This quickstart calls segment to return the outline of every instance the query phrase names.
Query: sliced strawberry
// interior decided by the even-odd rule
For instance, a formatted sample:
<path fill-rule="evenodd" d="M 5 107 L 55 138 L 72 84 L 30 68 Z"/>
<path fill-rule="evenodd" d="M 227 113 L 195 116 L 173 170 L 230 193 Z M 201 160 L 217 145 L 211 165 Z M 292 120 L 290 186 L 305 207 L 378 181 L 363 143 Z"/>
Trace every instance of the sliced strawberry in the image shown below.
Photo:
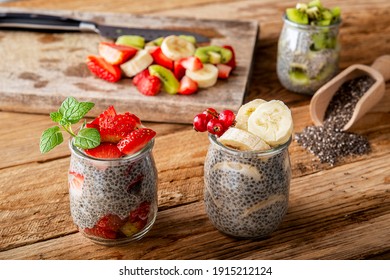
<path fill-rule="evenodd" d="M 217 64 L 216 66 L 218 69 L 218 78 L 223 79 L 227 79 L 230 75 L 231 70 L 232 72 L 232 67 L 226 64 Z"/>
<path fill-rule="evenodd" d="M 230 50 L 231 50 L 232 54 L 232 58 L 226 63 L 224 64 L 231 66 L 233 70 L 236 66 L 235 52 L 233 47 L 229 45 L 225 45 L 222 47 Z"/>
<path fill-rule="evenodd" d="M 132 154 L 137 152 L 143 148 L 149 141 L 153 139 L 156 134 L 156 132 L 151 129 L 147 128 L 140 128 L 133 131 L 127 136 L 121 140 L 120 140 L 118 144 L 118 148 L 122 153 L 127 154 Z"/>
<path fill-rule="evenodd" d="M 178 93 L 184 95 L 190 95 L 198 91 L 198 84 L 187 76 L 184 76 L 180 81 L 180 85 Z"/>
<path fill-rule="evenodd" d="M 106 230 L 102 228 L 98 227 L 93 227 L 95 228 L 86 228 L 85 227 L 84 232 L 89 235 L 93 235 L 99 237 L 107 239 L 116 239 L 117 237 L 117 232 L 110 230 Z"/>
<path fill-rule="evenodd" d="M 102 123 L 116 116 L 117 114 L 115 108 L 111 105 L 102 113 L 95 119 L 91 122 L 91 124 L 100 126 L 100 122 L 102 122 Z"/>
<path fill-rule="evenodd" d="M 118 158 L 122 156 L 122 154 L 117 147 L 116 144 L 111 143 L 107 142 L 102 142 L 100 145 L 92 149 L 87 149 L 85 150 L 86 154 L 87 154 L 93 157 L 100 158 Z"/>
<path fill-rule="evenodd" d="M 157 48 L 150 52 L 150 53 L 153 58 L 155 63 L 160 65 L 171 70 L 173 69 L 174 63 L 173 65 L 173 60 L 170 59 L 164 55 L 161 49 L 161 47 L 157 47 Z"/>
<path fill-rule="evenodd" d="M 72 195 L 81 196 L 84 179 L 84 176 L 81 174 L 71 171 L 69 171 L 69 181 L 68 179 L 69 185 L 69 191 Z"/>
<path fill-rule="evenodd" d="M 148 68 L 146 68 L 146 69 L 142 71 L 136 75 L 134 77 L 132 81 L 135 86 L 137 86 L 142 79 L 147 77 L 151 75 L 150 74 Z"/>
<path fill-rule="evenodd" d="M 111 116 L 104 118 L 99 121 L 100 126 L 99 129 L 101 140 L 101 142 L 106 142 L 117 143 L 123 138 L 133 131 L 141 126 L 141 122 L 139 118 L 133 114 L 127 112 L 124 114 L 118 114 L 113 117 Z"/>
<path fill-rule="evenodd" d="M 114 43 L 110 42 L 100 42 L 99 44 L 98 51 L 100 56 L 104 58 L 104 60 L 113 65 L 118 65 L 123 63 L 131 58 L 137 53 L 137 49 L 134 48 L 129 46 L 122 45 L 118 45 Z"/>
<path fill-rule="evenodd" d="M 118 215 L 111 214 L 107 214 L 99 220 L 95 226 L 108 230 L 117 231 L 126 221 L 121 219 Z"/>
<path fill-rule="evenodd" d="M 180 60 L 180 64 L 186 69 L 190 70 L 191 71 L 195 71 L 203 68 L 203 64 L 199 58 L 194 56 L 188 56 L 190 57 L 183 58 Z"/>
<path fill-rule="evenodd" d="M 174 73 L 175 77 L 179 80 L 185 75 L 186 70 L 181 63 L 180 60 L 176 60 L 178 61 L 174 61 Z"/>
<path fill-rule="evenodd" d="M 144 201 L 134 210 L 130 212 L 129 219 L 130 222 L 134 222 L 140 219 L 142 220 L 146 220 L 149 214 L 150 210 L 150 202 Z"/>
<path fill-rule="evenodd" d="M 153 76 L 148 73 L 143 73 L 143 77 L 140 77 L 139 80 L 137 78 L 137 87 L 138 91 L 144 95 L 148 96 L 152 96 L 156 95 L 160 92 L 162 84 L 160 79 L 156 76 Z"/>
<path fill-rule="evenodd" d="M 113 65 L 112 65 L 107 62 L 101 57 L 99 56 L 89 55 L 87 58 L 87 66 L 90 71 L 96 76 L 100 78 L 109 82 L 116 82 L 120 80 L 121 76 L 121 70 L 119 66 Z"/>

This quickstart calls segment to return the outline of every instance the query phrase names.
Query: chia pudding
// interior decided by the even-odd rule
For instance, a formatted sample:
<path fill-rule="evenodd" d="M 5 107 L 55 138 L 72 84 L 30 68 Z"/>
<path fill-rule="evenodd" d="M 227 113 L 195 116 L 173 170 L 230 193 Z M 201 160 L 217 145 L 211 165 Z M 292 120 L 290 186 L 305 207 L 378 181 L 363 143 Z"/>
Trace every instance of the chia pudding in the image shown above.
<path fill-rule="evenodd" d="M 142 150 L 135 154 L 115 159 L 103 159 L 95 158 L 85 154 L 82 150 L 74 146 L 70 140 L 71 159 L 68 177 L 69 181 L 70 209 L 73 220 L 83 234 L 95 242 L 107 245 L 117 245 L 142 238 L 149 230 L 155 221 L 157 212 L 157 172 L 151 151 L 155 141 L 150 141 Z"/>
<path fill-rule="evenodd" d="M 269 235 L 278 227 L 287 211 L 291 173 L 291 169 L 288 148 L 291 140 L 279 146 L 266 151 L 240 151 L 229 148 L 218 142 L 216 136 L 209 134 L 210 144 L 204 167 L 204 180 L 205 184 L 204 195 L 204 200 L 207 214 L 214 226 L 220 231 L 228 235 L 241 238 L 261 238 Z"/>
<path fill-rule="evenodd" d="M 278 41 L 277 68 L 277 73 L 280 83 L 287 89 L 297 93 L 312 94 L 333 77 L 338 72 L 339 54 L 339 43 L 337 39 L 340 21 L 330 26 L 323 26 L 303 25 L 292 22 L 284 16 L 284 25 Z"/>

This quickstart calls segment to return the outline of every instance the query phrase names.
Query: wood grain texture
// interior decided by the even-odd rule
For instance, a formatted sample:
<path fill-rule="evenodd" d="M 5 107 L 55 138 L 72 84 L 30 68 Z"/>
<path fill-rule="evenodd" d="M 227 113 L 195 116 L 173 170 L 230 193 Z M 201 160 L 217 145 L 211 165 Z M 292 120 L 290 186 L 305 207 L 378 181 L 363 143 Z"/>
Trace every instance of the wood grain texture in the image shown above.
<path fill-rule="evenodd" d="M 316 158 L 293 141 L 289 149 L 293 172 L 288 213 L 279 229 L 266 240 L 236 240 L 221 234 L 211 224 L 204 210 L 203 197 L 203 164 L 209 143 L 206 134 L 195 133 L 190 125 L 166 123 L 144 122 L 158 132 L 153 152 L 157 165 L 159 180 L 159 210 L 156 222 L 149 234 L 141 241 L 122 247 L 106 247 L 93 244 L 78 233 L 70 216 L 66 174 L 69 163 L 69 152 L 65 144 L 46 155 L 39 154 L 38 145 L 40 133 L 52 123 L 47 115 L 19 113 L 0 111 L 0 153 L 3 157 L 0 169 L 0 259 L 229 259 L 390 259 L 390 253 L 390 135 L 390 87 L 387 83 L 385 98 L 352 128 L 354 132 L 367 136 L 373 151 L 368 155 L 346 158 L 334 166 L 320 163 Z M 253 71 L 245 101 L 257 98 L 283 100 L 292 110 L 295 132 L 300 132 L 305 127 L 312 124 L 309 113 L 310 96 L 295 94 L 284 89 L 278 81 L 276 74 L 276 54 L 278 37 L 282 26 L 281 15 L 286 7 L 296 5 L 294 1 L 249 0 L 239 1 L 214 1 L 199 0 L 181 1 L 148 1 L 148 5 L 141 6 L 134 1 L 123 7 L 124 1 L 93 0 L 86 0 L 52 1 L 31 0 L 2 4 L 0 6 L 9 7 L 71 10 L 83 12 L 110 12 L 153 16 L 194 17 L 198 20 L 204 19 L 231 20 L 253 20 L 259 22 L 261 34 L 258 40 L 253 61 Z M 324 2 L 329 6 L 339 5 L 343 12 L 343 21 L 340 33 L 342 47 L 340 63 L 341 70 L 355 63 L 370 64 L 379 56 L 390 53 L 390 2 L 385 0 L 365 1 L 342 1 L 330 0 Z"/>
<path fill-rule="evenodd" d="M 0 66 L 0 109 L 7 111 L 45 113 L 55 111 L 67 96 L 72 96 L 79 100 L 88 100 L 97 104 L 88 116 L 95 116 L 112 104 L 120 111 L 130 111 L 139 116 L 143 120 L 159 122 L 192 123 L 193 116 L 206 107 L 214 107 L 220 110 L 226 108 L 237 111 L 242 102 L 248 86 L 248 81 L 251 71 L 251 63 L 258 33 L 258 26 L 256 21 L 227 21 L 199 20 L 187 18 L 150 17 L 138 15 L 127 15 L 111 13 L 93 13 L 83 12 L 57 11 L 52 14 L 96 22 L 100 24 L 129 27 L 190 30 L 207 35 L 211 38 L 210 44 L 219 45 L 233 45 L 236 52 L 240 54 L 237 58 L 238 65 L 228 80 L 218 80 L 216 85 L 210 88 L 200 90 L 195 94 L 188 96 L 177 94 L 172 96 L 164 91 L 155 96 L 146 96 L 140 93 L 129 78 L 122 78 L 118 83 L 110 83 L 96 77 L 90 73 L 85 62 L 87 55 L 96 54 L 99 42 L 109 40 L 96 34 L 66 33 L 49 33 L 18 31 L 0 31 L 0 38 L 2 45 L 0 52 L 3 62 Z M 34 12 L 48 14 L 46 10 L 34 10 Z M 10 11 L 28 11 L 18 9 Z M 11 9 L 2 9 L 3 12 Z"/>

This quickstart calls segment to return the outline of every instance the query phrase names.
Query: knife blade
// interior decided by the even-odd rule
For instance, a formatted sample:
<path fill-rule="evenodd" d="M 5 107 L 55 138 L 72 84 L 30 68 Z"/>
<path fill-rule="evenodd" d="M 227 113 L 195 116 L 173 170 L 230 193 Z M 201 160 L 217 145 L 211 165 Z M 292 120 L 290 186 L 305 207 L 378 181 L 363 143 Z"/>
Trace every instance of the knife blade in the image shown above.
<path fill-rule="evenodd" d="M 88 32 L 96 33 L 106 38 L 115 39 L 122 35 L 139 35 L 145 38 L 146 41 L 151 41 L 157 38 L 172 35 L 185 35 L 194 36 L 198 43 L 206 43 L 210 41 L 209 38 L 200 34 L 193 32 L 177 30 L 159 29 L 133 28 L 98 24 L 94 22 L 81 20 L 73 18 L 42 14 L 5 12 L 6 13 L 0 13 L 0 28 L 8 28 L 25 29 L 47 31 L 65 31 Z"/>

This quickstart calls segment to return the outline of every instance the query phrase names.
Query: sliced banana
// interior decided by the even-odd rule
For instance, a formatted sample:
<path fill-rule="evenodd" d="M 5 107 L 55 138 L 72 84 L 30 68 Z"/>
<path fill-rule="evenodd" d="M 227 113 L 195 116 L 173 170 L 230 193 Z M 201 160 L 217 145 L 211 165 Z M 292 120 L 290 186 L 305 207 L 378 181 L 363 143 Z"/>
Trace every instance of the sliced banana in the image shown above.
<path fill-rule="evenodd" d="M 218 141 L 222 144 L 231 148 L 236 149 L 242 151 L 262 151 L 270 149 L 270 146 L 266 143 L 259 137 L 251 133 L 244 130 L 239 129 L 235 127 L 230 127 L 223 135 L 218 138 Z"/>
<path fill-rule="evenodd" d="M 217 81 L 218 77 L 218 68 L 215 66 L 211 64 L 205 64 L 204 63 L 203 68 L 199 69 L 200 70 L 192 71 L 187 69 L 185 75 L 196 82 L 197 82 L 199 88 L 206 88 L 214 86 Z"/>
<path fill-rule="evenodd" d="M 251 177 L 255 180 L 261 180 L 262 177 L 259 171 L 255 166 L 232 161 L 225 161 L 217 163 L 212 167 L 211 172 L 215 172 L 216 170 L 220 170 L 227 173 L 231 172 L 231 171 L 240 173 L 245 176 L 250 177 Z"/>
<path fill-rule="evenodd" d="M 175 61 L 193 55 L 195 51 L 195 47 L 194 44 L 185 39 L 178 36 L 172 35 L 165 38 L 164 39 L 161 44 L 161 49 L 162 53 L 170 59 Z"/>
<path fill-rule="evenodd" d="M 245 104 L 240 107 L 237 113 L 236 119 L 236 123 L 235 127 L 245 130 L 249 129 L 248 128 L 248 121 L 249 117 L 256 109 L 259 105 L 266 102 L 265 100 L 261 99 L 255 99 Z"/>
<path fill-rule="evenodd" d="M 136 55 L 131 59 L 128 61 L 120 65 L 121 69 L 126 76 L 128 77 L 132 77 L 146 69 L 147 67 L 153 63 L 153 58 L 147 50 L 142 49 L 142 50 L 137 51 Z"/>
<path fill-rule="evenodd" d="M 262 139 L 269 145 L 273 147 L 280 145 L 288 141 L 292 133 L 293 129 L 293 122 L 291 112 L 289 108 L 281 101 L 277 100 L 271 100 L 271 101 L 260 104 L 256 109 L 250 116 L 248 120 L 248 131 L 258 136 Z"/>

